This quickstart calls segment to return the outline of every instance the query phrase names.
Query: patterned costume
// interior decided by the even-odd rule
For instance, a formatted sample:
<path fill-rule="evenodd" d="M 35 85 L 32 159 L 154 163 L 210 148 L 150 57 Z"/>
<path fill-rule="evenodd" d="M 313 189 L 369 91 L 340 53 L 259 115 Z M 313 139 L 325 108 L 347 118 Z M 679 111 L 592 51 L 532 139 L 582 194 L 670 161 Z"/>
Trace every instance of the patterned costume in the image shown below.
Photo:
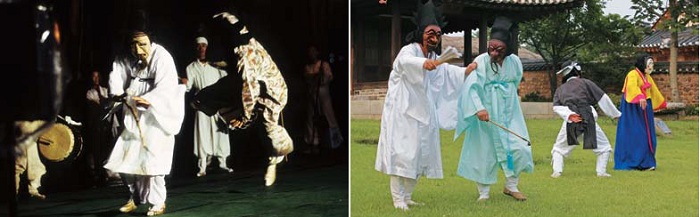
<path fill-rule="evenodd" d="M 270 160 L 265 177 L 265 185 L 270 187 L 276 180 L 276 165 L 282 161 L 286 155 L 293 151 L 293 141 L 284 127 L 280 125 L 282 112 L 287 103 L 288 90 L 283 76 L 279 69 L 266 50 L 248 31 L 246 26 L 241 24 L 237 16 L 225 12 L 213 16 L 223 18 L 227 29 L 232 33 L 230 39 L 234 45 L 234 51 L 238 58 L 238 71 L 242 80 L 238 80 L 234 77 L 228 76 L 222 79 L 215 84 L 201 90 L 195 97 L 195 104 L 199 110 L 209 115 L 219 112 L 224 119 L 229 122 L 231 128 L 237 129 L 252 126 L 265 144 L 270 143 L 272 150 L 270 156 Z M 242 105 L 237 103 L 239 99 Z"/>
<path fill-rule="evenodd" d="M 275 152 L 275 156 L 287 155 L 293 151 L 293 143 L 290 136 L 284 128 L 278 124 L 282 111 L 287 103 L 287 94 L 288 90 L 284 78 L 276 65 L 270 56 L 261 44 L 252 37 L 248 43 L 235 48 L 235 53 L 239 55 L 238 69 L 244 82 L 243 85 L 242 96 L 244 119 L 251 119 L 255 110 L 256 106 L 262 106 L 262 115 L 267 135 L 271 141 Z"/>

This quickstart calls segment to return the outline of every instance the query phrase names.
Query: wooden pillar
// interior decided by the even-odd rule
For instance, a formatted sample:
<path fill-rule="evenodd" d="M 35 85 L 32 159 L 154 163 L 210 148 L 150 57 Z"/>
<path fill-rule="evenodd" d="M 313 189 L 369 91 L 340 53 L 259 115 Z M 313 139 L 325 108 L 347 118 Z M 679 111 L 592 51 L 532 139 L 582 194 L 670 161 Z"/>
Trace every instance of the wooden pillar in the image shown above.
<path fill-rule="evenodd" d="M 365 47 L 364 40 L 364 27 L 363 23 L 366 19 L 360 18 L 356 25 L 356 29 L 352 29 L 357 31 L 355 49 L 354 55 L 355 57 L 355 65 L 354 69 L 355 73 L 354 72 L 355 83 L 361 83 L 364 78 L 363 74 L 365 66 L 364 63 L 365 52 L 364 45 Z"/>
<path fill-rule="evenodd" d="M 518 55 L 519 45 L 519 27 L 518 23 L 515 23 L 511 31 L 512 37 L 513 53 L 516 55 Z"/>
<path fill-rule="evenodd" d="M 464 66 L 466 66 L 470 63 L 471 63 L 474 57 L 473 56 L 471 50 L 473 50 L 471 40 L 472 42 L 471 30 L 468 26 L 464 31 L 464 38 L 463 36 L 464 42 L 464 51 L 463 56 Z"/>
<path fill-rule="evenodd" d="M 487 20 L 485 16 L 482 16 L 480 21 L 479 22 L 479 54 L 487 52 L 487 33 L 488 29 L 487 24 Z"/>
<path fill-rule="evenodd" d="M 355 73 L 354 69 L 355 65 L 355 58 L 356 60 L 354 49 L 354 45 L 351 45 L 350 50 L 350 58 L 349 56 L 350 64 L 350 95 L 354 95 L 355 94 L 354 89 L 356 82 L 356 78 L 354 74 Z"/>
<path fill-rule="evenodd" d="M 401 20 L 399 3 L 403 1 L 392 1 L 391 4 L 392 15 L 391 22 L 391 60 L 392 64 L 398 54 L 401 48 Z"/>

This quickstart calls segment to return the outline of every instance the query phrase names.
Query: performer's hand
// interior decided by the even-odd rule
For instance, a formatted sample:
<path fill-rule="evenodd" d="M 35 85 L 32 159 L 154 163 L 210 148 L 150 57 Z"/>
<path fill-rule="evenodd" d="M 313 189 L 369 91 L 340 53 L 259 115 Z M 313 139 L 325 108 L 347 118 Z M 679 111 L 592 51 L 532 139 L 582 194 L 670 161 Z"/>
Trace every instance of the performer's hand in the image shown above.
<path fill-rule="evenodd" d="M 578 123 L 582 121 L 582 119 L 580 115 L 575 113 L 570 115 L 569 114 L 568 120 L 573 123 Z"/>
<path fill-rule="evenodd" d="M 237 17 L 227 12 L 224 12 L 217 14 L 212 17 L 214 18 L 221 17 L 223 18 L 231 24 L 234 24 L 238 22 L 240 20 Z"/>
<path fill-rule="evenodd" d="M 481 110 L 476 113 L 478 114 L 476 114 L 479 120 L 487 122 L 491 119 L 489 119 L 489 115 L 487 111 L 488 110 Z"/>
<path fill-rule="evenodd" d="M 223 68 L 227 67 L 227 62 L 223 61 L 220 61 L 216 62 L 212 62 L 211 65 L 218 68 Z"/>
<path fill-rule="evenodd" d="M 181 85 L 182 84 L 187 84 L 188 83 L 188 79 L 186 78 L 181 78 L 179 80 Z"/>
<path fill-rule="evenodd" d="M 645 110 L 647 106 L 647 102 L 646 99 L 641 99 L 639 102 L 639 104 L 643 111 L 644 110 Z"/>
<path fill-rule="evenodd" d="M 424 62 L 423 67 L 424 69 L 429 70 L 434 70 L 439 65 L 438 61 L 430 59 L 428 59 Z"/>
<path fill-rule="evenodd" d="M 470 63 L 467 67 L 465 72 L 465 76 L 467 76 L 474 70 L 478 67 L 477 63 L 475 62 Z"/>
<path fill-rule="evenodd" d="M 239 128 L 243 126 L 244 122 L 238 119 L 234 119 L 236 118 L 232 119 L 231 119 L 230 123 L 228 124 L 230 124 L 232 128 Z"/>
<path fill-rule="evenodd" d="M 133 99 L 136 104 L 136 106 L 141 106 L 145 108 L 149 108 L 151 104 L 146 100 L 143 98 L 134 96 Z"/>

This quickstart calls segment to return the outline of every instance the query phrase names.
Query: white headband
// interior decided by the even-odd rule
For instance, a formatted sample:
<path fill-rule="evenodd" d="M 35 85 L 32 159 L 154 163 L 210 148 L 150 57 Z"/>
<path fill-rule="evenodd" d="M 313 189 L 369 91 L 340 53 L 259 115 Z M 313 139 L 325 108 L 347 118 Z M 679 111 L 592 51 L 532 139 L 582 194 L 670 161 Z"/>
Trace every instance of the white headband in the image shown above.
<path fill-rule="evenodd" d="M 563 68 L 557 72 L 555 73 L 558 74 L 562 74 L 562 76 L 566 76 L 569 72 L 571 72 L 573 68 L 577 68 L 575 69 L 579 71 L 581 70 L 580 64 L 579 66 L 577 62 L 571 62 L 571 64 L 570 65 Z"/>
<path fill-rule="evenodd" d="M 208 45 L 208 42 L 206 38 L 202 37 L 198 37 L 195 39 L 197 44 L 202 43 Z"/>

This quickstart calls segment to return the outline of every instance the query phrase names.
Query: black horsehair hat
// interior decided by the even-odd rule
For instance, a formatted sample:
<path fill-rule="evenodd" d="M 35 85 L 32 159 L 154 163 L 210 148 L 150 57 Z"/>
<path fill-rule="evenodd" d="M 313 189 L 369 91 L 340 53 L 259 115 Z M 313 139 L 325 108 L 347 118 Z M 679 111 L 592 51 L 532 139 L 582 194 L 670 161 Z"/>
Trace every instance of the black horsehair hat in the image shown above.
<path fill-rule="evenodd" d="M 506 56 L 511 54 L 513 50 L 511 38 L 512 38 L 511 31 L 510 31 L 513 25 L 512 21 L 508 18 L 503 16 L 499 16 L 495 18 L 495 19 L 493 24 L 491 28 L 490 39 L 495 39 L 503 42 L 506 44 L 507 48 Z"/>
<path fill-rule="evenodd" d="M 416 26 L 416 30 L 408 34 L 405 39 L 407 43 L 416 42 L 420 42 L 422 33 L 425 28 L 430 25 L 435 25 L 444 28 L 447 24 L 447 22 L 439 9 L 439 6 L 435 4 L 432 0 L 428 0 L 425 4 L 421 4 L 421 1 L 417 1 L 418 3 L 417 10 L 414 14 L 413 22 Z"/>

